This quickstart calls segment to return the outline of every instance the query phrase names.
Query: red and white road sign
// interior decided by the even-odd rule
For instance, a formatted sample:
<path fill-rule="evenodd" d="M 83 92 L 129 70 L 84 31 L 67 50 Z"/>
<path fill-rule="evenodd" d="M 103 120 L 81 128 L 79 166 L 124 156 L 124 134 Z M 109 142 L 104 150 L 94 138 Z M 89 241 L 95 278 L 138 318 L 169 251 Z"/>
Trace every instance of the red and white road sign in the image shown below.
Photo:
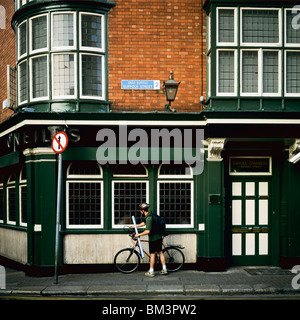
<path fill-rule="evenodd" d="M 61 132 L 57 132 L 59 133 L 56 133 L 52 140 L 52 148 L 55 153 L 61 153 L 66 149 L 68 142 L 68 138 L 66 134 L 67 133 Z"/>

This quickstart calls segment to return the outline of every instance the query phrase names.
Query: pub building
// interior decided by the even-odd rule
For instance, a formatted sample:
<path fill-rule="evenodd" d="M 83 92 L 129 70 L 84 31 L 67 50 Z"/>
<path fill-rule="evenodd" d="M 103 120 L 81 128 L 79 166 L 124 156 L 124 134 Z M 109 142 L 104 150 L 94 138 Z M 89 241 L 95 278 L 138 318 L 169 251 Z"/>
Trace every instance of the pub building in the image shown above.
<path fill-rule="evenodd" d="M 232 266 L 277 266 L 288 269 L 300 263 L 300 239 L 298 228 L 300 221 L 298 202 L 300 191 L 300 112 L 300 29 L 296 28 L 297 14 L 293 8 L 297 1 L 276 0 L 254 1 L 230 0 L 184 1 L 179 5 L 163 3 L 165 12 L 156 12 L 143 28 L 131 23 L 131 40 L 146 28 L 158 28 L 154 21 L 161 15 L 174 24 L 179 21 L 179 10 L 190 16 L 184 27 L 175 29 L 180 40 L 180 30 L 187 30 L 182 47 L 194 31 L 200 41 L 189 41 L 190 48 L 178 49 L 178 41 L 168 43 L 170 51 L 180 50 L 180 68 L 153 76 L 142 73 L 144 65 L 140 65 L 140 74 L 114 79 L 131 63 L 125 59 L 132 55 L 138 65 L 138 58 L 130 50 L 119 60 L 115 39 L 118 22 L 125 18 L 122 1 L 93 0 L 89 1 L 63 1 L 17 0 L 12 22 L 16 37 L 16 61 L 17 96 L 15 104 L 8 102 L 15 113 L 0 124 L 0 199 L 0 264 L 24 270 L 28 275 L 45 276 L 54 274 L 57 183 L 57 156 L 50 146 L 55 132 L 64 131 L 68 137 L 68 145 L 62 156 L 62 192 L 59 247 L 59 273 L 114 271 L 113 260 L 116 253 L 132 243 L 122 227 L 131 223 L 131 216 L 135 215 L 138 224 L 142 220 L 136 206 L 141 202 L 149 202 L 152 210 L 162 216 L 166 221 L 167 243 L 184 245 L 185 268 L 208 271 L 223 271 Z M 152 11 L 155 1 L 143 4 L 129 2 L 142 15 Z M 137 104 L 149 96 L 156 107 L 142 109 Z M 193 57 L 198 64 L 199 78 L 187 64 Z M 125 79 L 155 79 L 155 81 L 133 81 L 134 88 L 124 88 L 131 83 Z M 175 97 L 167 97 L 169 85 L 175 85 Z M 164 70 L 153 55 L 152 66 Z M 196 52 L 199 57 L 183 54 L 184 49 Z M 189 81 L 196 86 L 188 94 Z M 139 44 L 146 49 L 147 38 Z M 131 99 L 132 108 L 128 108 L 127 99 Z M 124 40 L 129 29 L 123 28 Z M 199 101 L 192 105 L 191 96 Z"/>

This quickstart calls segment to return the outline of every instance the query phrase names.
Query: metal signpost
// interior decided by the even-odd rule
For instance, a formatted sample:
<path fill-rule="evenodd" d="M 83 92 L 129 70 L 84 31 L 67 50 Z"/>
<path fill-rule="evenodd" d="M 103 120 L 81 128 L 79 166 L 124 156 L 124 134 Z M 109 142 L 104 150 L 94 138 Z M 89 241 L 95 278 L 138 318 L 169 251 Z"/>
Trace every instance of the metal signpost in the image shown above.
<path fill-rule="evenodd" d="M 58 271 L 57 273 L 58 265 L 59 242 L 60 224 L 60 215 L 61 199 L 61 195 L 62 173 L 62 153 L 66 148 L 68 143 L 68 139 L 67 135 L 63 132 L 60 132 L 56 133 L 52 140 L 52 148 L 54 152 L 58 154 L 58 167 L 57 190 L 57 194 L 56 217 L 56 229 L 55 252 L 55 284 L 59 283 L 58 282 Z"/>
<path fill-rule="evenodd" d="M 137 238 L 140 252 L 141 257 L 143 258 L 145 257 L 144 254 L 140 239 L 140 237 Z M 138 235 L 138 231 L 136 223 L 135 218 L 136 217 L 132 216 L 132 220 L 134 225 L 136 235 L 137 233 Z"/>

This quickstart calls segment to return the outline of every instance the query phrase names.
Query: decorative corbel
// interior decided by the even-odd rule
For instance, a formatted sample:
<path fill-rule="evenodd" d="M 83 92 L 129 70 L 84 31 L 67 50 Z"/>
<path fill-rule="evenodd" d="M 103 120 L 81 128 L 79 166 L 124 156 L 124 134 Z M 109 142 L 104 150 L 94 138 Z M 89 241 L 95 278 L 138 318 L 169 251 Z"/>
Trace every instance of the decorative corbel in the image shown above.
<path fill-rule="evenodd" d="M 221 156 L 221 152 L 223 151 L 226 141 L 226 139 L 224 138 L 209 138 L 206 140 L 208 147 L 208 156 L 207 161 L 222 161 L 223 159 Z"/>

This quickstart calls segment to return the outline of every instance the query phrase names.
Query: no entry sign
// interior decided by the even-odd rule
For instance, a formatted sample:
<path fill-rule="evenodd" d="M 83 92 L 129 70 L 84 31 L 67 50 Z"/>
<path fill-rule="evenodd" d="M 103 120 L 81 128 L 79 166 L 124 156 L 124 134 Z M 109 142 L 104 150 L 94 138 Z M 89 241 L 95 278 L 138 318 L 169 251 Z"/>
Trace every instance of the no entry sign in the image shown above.
<path fill-rule="evenodd" d="M 57 132 L 59 133 L 56 133 L 52 140 L 52 148 L 55 153 L 61 153 L 66 149 L 68 142 L 68 138 L 66 134 L 67 133 L 61 132 Z"/>

